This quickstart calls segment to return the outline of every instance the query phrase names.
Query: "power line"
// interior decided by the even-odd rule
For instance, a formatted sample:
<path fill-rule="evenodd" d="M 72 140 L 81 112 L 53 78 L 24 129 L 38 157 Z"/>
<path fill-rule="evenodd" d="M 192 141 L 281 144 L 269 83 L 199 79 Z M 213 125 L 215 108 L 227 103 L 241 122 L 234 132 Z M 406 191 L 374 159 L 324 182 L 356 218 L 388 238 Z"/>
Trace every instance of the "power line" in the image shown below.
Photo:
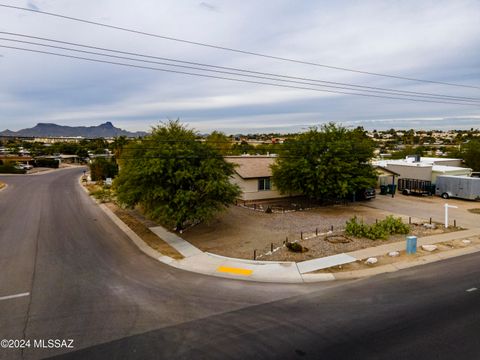
<path fill-rule="evenodd" d="M 233 72 L 200 68 L 192 66 L 173 64 L 162 62 L 138 59 L 129 57 L 113 55 L 102 53 L 82 50 L 33 42 L 6 38 L 0 38 L 0 40 L 15 42 L 51 48 L 95 55 L 131 61 L 176 67 L 210 72 L 258 79 L 275 81 L 298 84 L 331 88 L 347 90 L 361 91 L 369 93 L 375 93 L 399 96 L 411 96 L 415 98 L 426 98 L 443 100 L 476 102 L 480 100 L 475 98 L 467 98 L 448 96 L 448 97 L 432 95 L 414 95 L 398 93 L 396 90 L 387 91 L 360 89 L 342 86 L 324 85 L 316 83 L 291 80 L 287 80 L 280 78 L 274 78 L 266 76 L 240 74 Z"/>
<path fill-rule="evenodd" d="M 480 89 L 479 86 L 468 85 L 430 80 L 406 77 L 397 75 L 393 75 L 381 73 L 365 71 L 323 64 L 305 61 L 289 58 L 271 55 L 250 51 L 215 45 L 211 44 L 156 34 L 103 23 L 97 22 L 60 14 L 11 5 L 1 4 L 0 2 L 0 7 L 8 8 L 40 14 L 88 24 L 122 31 L 172 41 L 221 50 L 277 60 L 332 69 L 337 70 L 376 76 L 426 83 L 430 83 L 458 87 Z"/>
<path fill-rule="evenodd" d="M 470 103 L 459 103 L 451 101 L 445 101 L 422 99 L 417 99 L 405 97 L 404 98 L 400 97 L 379 95 L 359 93 L 343 91 L 329 90 L 307 87 L 273 83 L 227 77 L 174 70 L 162 68 L 158 68 L 110 61 L 83 57 L 63 54 L 31 49 L 10 46 L 0 45 L 1 48 L 11 49 L 43 54 L 88 61 L 129 67 L 143 69 L 166 72 L 171 73 L 215 79 L 226 80 L 245 83 L 274 86 L 277 87 L 330 93 L 368 97 L 398 100 L 404 100 L 418 102 L 423 102 L 443 104 L 459 105 L 478 106 L 478 104 Z"/>
<path fill-rule="evenodd" d="M 278 77 L 282 78 L 320 83 L 316 84 L 301 83 L 310 85 L 344 89 L 350 90 L 389 94 L 403 96 L 418 96 L 428 98 L 435 98 L 444 100 L 465 101 L 480 101 L 480 98 L 474 98 L 431 93 L 400 90 L 386 88 L 374 87 L 345 83 L 290 76 L 279 74 L 261 72 L 229 67 L 218 66 L 207 64 L 142 54 L 134 52 L 129 52 L 106 48 L 86 45 L 82 44 L 22 34 L 0 31 L 0 34 L 22 37 L 57 43 L 98 50 L 141 57 L 145 58 L 149 58 L 200 66 L 212 68 L 230 70 L 238 72 Z M 231 72 L 216 71 L 194 67 L 171 64 L 159 62 L 145 61 L 124 57 L 118 57 L 113 55 L 82 51 L 81 50 L 38 43 L 6 38 L 0 38 L 1 40 L 31 44 L 39 46 L 55 48 L 59 49 L 112 57 L 130 60 L 184 68 L 228 74 L 232 74 Z M 233 73 L 233 75 L 257 77 L 253 75 L 246 75 Z M 277 81 L 286 81 L 278 79 L 267 79 Z M 328 84 L 326 85 L 319 85 L 319 84 Z"/>

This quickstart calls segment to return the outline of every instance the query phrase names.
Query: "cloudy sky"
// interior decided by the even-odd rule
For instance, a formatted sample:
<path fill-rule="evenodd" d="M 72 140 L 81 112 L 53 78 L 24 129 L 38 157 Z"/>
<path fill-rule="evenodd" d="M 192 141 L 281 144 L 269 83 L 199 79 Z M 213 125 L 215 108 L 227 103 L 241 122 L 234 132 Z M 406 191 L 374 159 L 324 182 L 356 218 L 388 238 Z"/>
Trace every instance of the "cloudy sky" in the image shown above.
<path fill-rule="evenodd" d="M 32 0 L 26 1 L 0 0 L 0 3 L 60 14 L 171 37 L 315 63 L 379 73 L 480 87 L 480 1 L 418 1 L 300 1 L 138 0 Z M 298 131 L 313 125 L 333 121 L 349 126 L 361 125 L 369 129 L 402 128 L 480 128 L 480 105 L 432 103 L 356 96 L 197 77 L 52 56 L 0 47 L 0 129 L 19 130 L 43 121 L 66 125 L 95 125 L 107 121 L 129 130 L 146 130 L 160 121 L 179 118 L 201 132 L 219 129 L 228 132 Z M 334 82 L 473 98 L 480 98 L 480 88 L 457 87 L 382 77 L 276 60 L 182 43 L 16 10 L 0 7 L 0 32 L 9 32 L 192 62 Z M 20 47 L 159 68 L 208 74 L 199 70 L 177 69 L 163 65 L 115 59 L 0 40 L 0 45 Z M 3 39 L 38 41 L 1 33 Z M 322 86 L 277 83 L 326 90 Z M 210 73 L 217 76 L 243 77 Z"/>

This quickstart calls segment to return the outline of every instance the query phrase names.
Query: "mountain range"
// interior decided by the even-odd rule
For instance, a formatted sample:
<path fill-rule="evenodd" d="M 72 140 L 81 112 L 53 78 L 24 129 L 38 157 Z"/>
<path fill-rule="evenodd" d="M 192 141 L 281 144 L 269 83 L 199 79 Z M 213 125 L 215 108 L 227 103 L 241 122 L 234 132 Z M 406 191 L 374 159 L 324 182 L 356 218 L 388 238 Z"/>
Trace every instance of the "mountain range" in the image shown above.
<path fill-rule="evenodd" d="M 0 136 L 14 136 L 37 137 L 66 137 L 105 138 L 121 136 L 132 137 L 140 137 L 148 134 L 145 132 L 131 132 L 115 127 L 110 121 L 96 126 L 74 126 L 76 127 L 59 125 L 51 123 L 39 123 L 31 128 L 22 129 L 18 131 L 5 130 L 0 132 Z"/>

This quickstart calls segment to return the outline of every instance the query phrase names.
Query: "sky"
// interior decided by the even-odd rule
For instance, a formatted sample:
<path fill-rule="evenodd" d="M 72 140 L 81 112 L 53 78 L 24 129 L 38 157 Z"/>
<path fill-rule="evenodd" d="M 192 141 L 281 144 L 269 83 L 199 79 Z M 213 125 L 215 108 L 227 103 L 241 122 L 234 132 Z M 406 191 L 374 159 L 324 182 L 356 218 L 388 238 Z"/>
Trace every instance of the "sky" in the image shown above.
<path fill-rule="evenodd" d="M 0 47 L 0 129 L 19 130 L 43 122 L 74 126 L 89 126 L 111 121 L 114 125 L 131 131 L 146 130 L 169 119 L 178 119 L 200 132 L 219 130 L 227 133 L 294 132 L 333 121 L 347 127 L 362 126 L 368 129 L 451 129 L 480 128 L 480 105 L 433 103 L 357 96 L 191 76 L 60 57 Z M 480 1 L 420 1 L 296 1 L 138 0 L 30 0 L 26 1 L 0 0 L 4 4 L 61 14 L 160 35 L 314 63 L 384 74 L 480 87 Z M 41 37 L 165 58 L 312 79 L 407 91 L 423 92 L 480 99 L 480 88 L 467 88 L 389 78 L 265 58 L 151 37 L 33 13 L 0 7 L 0 31 Z M 0 44 L 159 68 L 260 81 L 264 80 L 116 59 L 0 40 Z M 2 39 L 33 40 L 0 33 Z M 322 90 L 333 89 L 312 85 L 307 87 Z M 294 83 L 275 82 L 281 84 L 305 87 Z"/>

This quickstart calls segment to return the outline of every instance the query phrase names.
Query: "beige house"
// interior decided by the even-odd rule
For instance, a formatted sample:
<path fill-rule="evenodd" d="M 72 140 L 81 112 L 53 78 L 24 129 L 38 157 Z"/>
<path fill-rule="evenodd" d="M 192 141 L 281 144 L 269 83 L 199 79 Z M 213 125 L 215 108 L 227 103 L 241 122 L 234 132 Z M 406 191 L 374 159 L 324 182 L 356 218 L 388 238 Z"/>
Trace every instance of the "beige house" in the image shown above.
<path fill-rule="evenodd" d="M 240 199 L 246 201 L 255 201 L 280 198 L 291 196 L 289 195 L 282 195 L 275 187 L 271 179 L 272 172 L 271 169 L 271 165 L 274 164 L 276 158 L 273 156 L 251 156 L 226 156 L 225 160 L 235 165 L 235 172 L 231 179 L 232 183 L 236 184 L 240 187 L 241 191 Z"/>

